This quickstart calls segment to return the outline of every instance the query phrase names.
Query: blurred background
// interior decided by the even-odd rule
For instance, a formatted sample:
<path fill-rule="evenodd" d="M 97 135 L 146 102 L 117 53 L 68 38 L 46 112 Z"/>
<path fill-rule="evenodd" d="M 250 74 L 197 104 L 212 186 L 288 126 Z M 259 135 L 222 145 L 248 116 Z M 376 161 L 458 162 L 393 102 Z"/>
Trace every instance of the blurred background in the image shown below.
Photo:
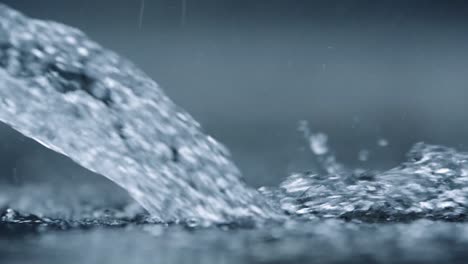
<path fill-rule="evenodd" d="M 58 21 L 81 29 L 97 42 L 131 60 L 160 84 L 171 98 L 201 122 L 207 132 L 228 146 L 251 186 L 275 185 L 290 172 L 311 168 L 314 159 L 307 149 L 307 144 L 297 129 L 299 120 L 308 120 L 312 131 L 325 132 L 329 137 L 331 146 L 340 160 L 352 166 L 385 169 L 397 165 L 411 145 L 420 141 L 451 146 L 463 150 L 468 150 L 468 4 L 464 1 L 370 1 L 352 0 L 348 1 L 272 0 L 143 0 L 2 0 L 8 5 L 36 18 Z M 63 157 L 20 135 L 4 125 L 0 125 L 0 178 L 3 183 L 21 185 L 29 183 L 92 182 L 108 182 L 102 177 L 96 176 Z M 364 151 L 369 153 L 368 161 L 360 161 L 358 153 Z M 378 146 L 383 139 L 389 142 L 387 146 Z"/>

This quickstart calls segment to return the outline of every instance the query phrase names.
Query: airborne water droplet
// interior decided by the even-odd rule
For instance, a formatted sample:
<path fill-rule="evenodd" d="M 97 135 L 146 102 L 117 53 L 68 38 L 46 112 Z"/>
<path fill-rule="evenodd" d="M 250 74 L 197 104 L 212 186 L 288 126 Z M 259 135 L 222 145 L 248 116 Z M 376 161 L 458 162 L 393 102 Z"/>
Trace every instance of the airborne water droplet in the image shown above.
<path fill-rule="evenodd" d="M 327 146 L 328 137 L 326 134 L 322 133 L 317 133 L 316 134 L 312 134 L 309 138 L 310 148 L 314 154 L 319 155 L 323 155 L 328 153 L 328 144 Z"/>

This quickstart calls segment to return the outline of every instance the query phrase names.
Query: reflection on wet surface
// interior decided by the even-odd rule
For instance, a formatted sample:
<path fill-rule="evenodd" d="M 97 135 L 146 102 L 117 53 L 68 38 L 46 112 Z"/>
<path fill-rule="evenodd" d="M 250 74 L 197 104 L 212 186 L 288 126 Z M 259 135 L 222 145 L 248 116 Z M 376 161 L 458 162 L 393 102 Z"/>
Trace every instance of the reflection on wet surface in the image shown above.
<path fill-rule="evenodd" d="M 4 237 L 0 239 L 0 252 L 7 263 L 123 263 L 185 263 L 195 261 L 201 263 L 283 263 L 287 261 L 293 263 L 315 262 L 321 263 L 462 263 L 468 256 L 466 250 L 468 243 L 468 225 L 464 223 L 449 223 L 420 220 L 410 223 L 374 224 L 352 223 L 335 220 L 305 222 L 292 222 L 284 226 L 275 225 L 252 229 L 224 228 L 192 229 L 185 227 L 148 224 L 113 228 L 94 228 L 90 230 L 78 230 L 46 232 L 39 235 L 26 234 L 13 237 Z"/>

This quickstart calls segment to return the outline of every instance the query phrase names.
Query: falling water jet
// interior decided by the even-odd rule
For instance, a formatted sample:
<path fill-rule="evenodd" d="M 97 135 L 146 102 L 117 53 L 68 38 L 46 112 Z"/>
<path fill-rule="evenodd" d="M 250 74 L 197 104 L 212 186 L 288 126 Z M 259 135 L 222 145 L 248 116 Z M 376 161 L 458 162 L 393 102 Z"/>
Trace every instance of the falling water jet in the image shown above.
<path fill-rule="evenodd" d="M 231 160 L 227 149 L 211 137 L 203 133 L 198 123 L 188 114 L 172 102 L 153 80 L 132 64 L 100 46 L 88 38 L 79 30 L 57 23 L 30 19 L 4 5 L 0 5 L 0 120 L 27 136 L 58 152 L 67 156 L 84 167 L 112 180 L 121 186 L 157 219 L 168 221 L 194 219 L 203 223 L 229 222 L 250 217 L 256 221 L 281 217 L 269 202 L 254 190 L 245 185 L 238 169 Z"/>

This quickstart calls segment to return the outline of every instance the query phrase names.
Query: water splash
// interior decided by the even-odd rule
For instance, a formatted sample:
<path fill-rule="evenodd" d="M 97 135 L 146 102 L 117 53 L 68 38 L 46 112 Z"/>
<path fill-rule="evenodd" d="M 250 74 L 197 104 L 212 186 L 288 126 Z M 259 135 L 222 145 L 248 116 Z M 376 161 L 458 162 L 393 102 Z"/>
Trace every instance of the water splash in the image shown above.
<path fill-rule="evenodd" d="M 253 217 L 261 219 L 275 218 L 279 215 L 262 196 L 245 185 L 237 168 L 231 161 L 227 149 L 202 131 L 198 123 L 187 113 L 175 105 L 153 81 L 129 62 L 110 52 L 89 39 L 80 31 L 58 23 L 30 19 L 4 5 L 0 6 L 0 119 L 25 135 L 34 139 L 46 146 L 69 157 L 84 167 L 109 178 L 127 190 L 133 198 L 158 219 L 169 221 L 188 219 L 196 219 L 208 222 L 228 222 L 238 218 Z"/>
<path fill-rule="evenodd" d="M 204 133 L 190 115 L 172 103 L 156 83 L 130 63 L 88 39 L 82 32 L 60 24 L 30 19 L 0 4 L 0 119 L 25 135 L 60 153 L 64 154 L 83 166 L 112 180 L 121 186 L 158 220 L 167 222 L 185 220 L 189 223 L 226 223 L 248 218 L 257 221 L 269 219 L 284 219 L 276 204 L 286 213 L 308 219 L 320 217 L 384 221 L 423 218 L 451 220 L 465 220 L 468 210 L 468 155 L 450 148 L 419 143 L 408 153 L 408 160 L 395 168 L 382 173 L 362 169 L 350 169 L 339 163 L 327 144 L 328 136 L 322 133 L 312 134 L 304 122 L 300 127 L 321 167 L 318 172 L 294 174 L 281 183 L 279 188 L 260 188 L 263 196 L 245 185 L 237 168 L 232 162 L 225 147 Z M 25 218 L 7 210 L 3 222 Z"/>
<path fill-rule="evenodd" d="M 379 172 L 362 169 L 350 169 L 337 162 L 335 157 L 331 153 L 327 156 L 317 155 L 321 162 L 322 169 L 329 173 L 298 173 L 292 175 L 282 182 L 279 189 L 260 189 L 263 193 L 281 204 L 281 208 L 290 214 L 310 218 L 324 217 L 329 218 L 361 219 L 368 221 L 396 221 L 421 218 L 458 221 L 465 220 L 468 213 L 468 153 L 463 153 L 447 147 L 417 143 L 407 155 L 407 160 L 397 167 L 387 171 Z"/>

